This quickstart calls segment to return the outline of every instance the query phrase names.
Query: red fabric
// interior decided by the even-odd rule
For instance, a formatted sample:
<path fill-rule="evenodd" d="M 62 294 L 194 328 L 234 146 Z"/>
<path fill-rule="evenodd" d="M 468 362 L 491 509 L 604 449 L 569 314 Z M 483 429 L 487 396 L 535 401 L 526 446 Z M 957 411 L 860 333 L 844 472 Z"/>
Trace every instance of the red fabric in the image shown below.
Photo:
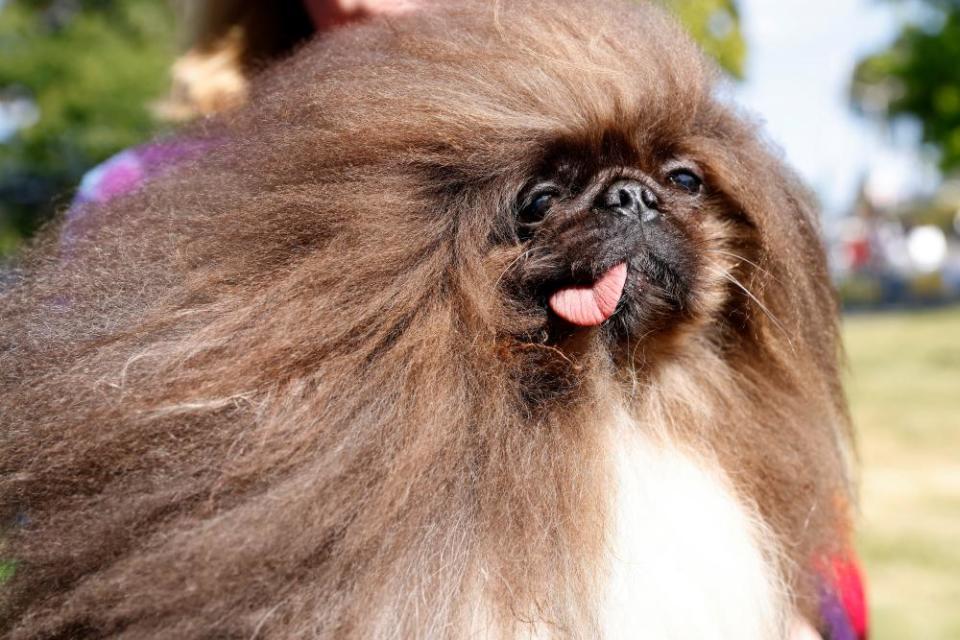
<path fill-rule="evenodd" d="M 868 618 L 863 576 L 862 571 L 854 553 L 848 555 L 835 557 L 832 562 L 833 582 L 853 629 L 859 638 L 866 638 L 868 630 Z"/>

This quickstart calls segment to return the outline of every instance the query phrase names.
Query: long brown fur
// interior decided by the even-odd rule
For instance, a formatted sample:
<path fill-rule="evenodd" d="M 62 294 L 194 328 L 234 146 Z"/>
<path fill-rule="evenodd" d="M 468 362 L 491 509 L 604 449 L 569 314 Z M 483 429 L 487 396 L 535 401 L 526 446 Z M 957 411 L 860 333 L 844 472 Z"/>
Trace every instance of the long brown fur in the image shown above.
<path fill-rule="evenodd" d="M 783 550 L 781 569 L 799 610 L 814 615 L 811 559 L 831 548 L 847 517 L 847 416 L 838 377 L 837 321 L 811 198 L 744 120 L 714 97 L 711 69 L 676 26 L 647 4 L 461 1 L 411 16 L 344 29 L 313 44 L 263 77 L 250 106 L 229 119 L 206 121 L 187 135 L 208 141 L 211 150 L 130 196 L 85 214 L 89 229 L 54 228 L 25 256 L 0 300 L 0 492 L 2 557 L 16 562 L 16 576 L 3 587 L 2 627 L 9 638 L 364 638 L 464 637 L 479 614 L 508 634 L 541 624 L 566 637 L 591 635 L 609 510 L 609 439 L 598 431 L 613 396 L 629 397 L 631 413 L 654 433 L 714 455 L 774 532 Z M 505 291 L 526 267 L 521 244 L 506 242 L 515 196 L 554 149 L 567 147 L 600 159 L 625 145 L 641 165 L 653 150 L 682 150 L 701 166 L 712 197 L 696 236 L 703 253 L 698 300 L 679 321 L 647 339 L 610 349 L 586 331 L 580 342 L 543 340 L 547 317 L 517 306 Z M 472 610 L 483 595 L 491 611 Z"/>

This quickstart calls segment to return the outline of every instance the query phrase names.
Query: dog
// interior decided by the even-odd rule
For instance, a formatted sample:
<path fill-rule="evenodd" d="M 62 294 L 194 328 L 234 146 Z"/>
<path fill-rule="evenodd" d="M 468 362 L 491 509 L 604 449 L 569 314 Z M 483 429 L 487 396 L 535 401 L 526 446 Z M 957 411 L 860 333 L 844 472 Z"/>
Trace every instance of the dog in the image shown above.
<path fill-rule="evenodd" d="M 2 555 L 18 563 L 4 594 L 4 627 L 11 638 L 787 638 L 798 619 L 827 631 L 823 594 L 835 593 L 826 568 L 846 552 L 853 502 L 852 439 L 840 377 L 838 320 L 812 197 L 745 118 L 715 94 L 716 72 L 676 24 L 650 3 L 517 0 L 448 3 L 335 31 L 264 73 L 244 109 L 185 131 L 205 150 L 134 193 L 85 212 L 84 233 L 54 227 L 24 255 L 0 301 Z"/>

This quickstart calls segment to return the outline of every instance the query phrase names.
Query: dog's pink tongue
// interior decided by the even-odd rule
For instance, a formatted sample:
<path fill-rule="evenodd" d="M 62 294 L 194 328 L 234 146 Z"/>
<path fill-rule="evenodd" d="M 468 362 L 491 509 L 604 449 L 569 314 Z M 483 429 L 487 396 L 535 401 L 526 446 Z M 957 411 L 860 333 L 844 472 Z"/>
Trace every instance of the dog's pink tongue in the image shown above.
<path fill-rule="evenodd" d="M 620 263 L 607 271 L 591 286 L 580 286 L 561 289 L 554 293 L 549 300 L 550 307 L 557 315 L 572 324 L 585 327 L 598 326 L 612 316 L 622 295 L 627 276 L 627 263 Z"/>

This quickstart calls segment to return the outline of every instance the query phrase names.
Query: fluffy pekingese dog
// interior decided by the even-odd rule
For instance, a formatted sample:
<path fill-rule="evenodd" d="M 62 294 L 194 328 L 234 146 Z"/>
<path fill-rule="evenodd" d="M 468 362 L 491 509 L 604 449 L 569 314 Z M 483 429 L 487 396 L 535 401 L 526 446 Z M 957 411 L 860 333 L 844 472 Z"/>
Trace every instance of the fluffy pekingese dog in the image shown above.
<path fill-rule="evenodd" d="M 2 624 L 9 638 L 558 638 L 783 639 L 797 617 L 822 626 L 823 568 L 844 549 L 850 509 L 848 420 L 839 380 L 837 318 L 811 198 L 740 116 L 714 94 L 712 70 L 678 27 L 648 3 L 460 1 L 335 32 L 264 75 L 249 108 L 186 132 L 207 150 L 131 196 L 84 212 L 86 230 L 56 229 L 27 254 L 0 302 L 2 558 L 16 563 L 15 576 L 4 586 Z"/>

